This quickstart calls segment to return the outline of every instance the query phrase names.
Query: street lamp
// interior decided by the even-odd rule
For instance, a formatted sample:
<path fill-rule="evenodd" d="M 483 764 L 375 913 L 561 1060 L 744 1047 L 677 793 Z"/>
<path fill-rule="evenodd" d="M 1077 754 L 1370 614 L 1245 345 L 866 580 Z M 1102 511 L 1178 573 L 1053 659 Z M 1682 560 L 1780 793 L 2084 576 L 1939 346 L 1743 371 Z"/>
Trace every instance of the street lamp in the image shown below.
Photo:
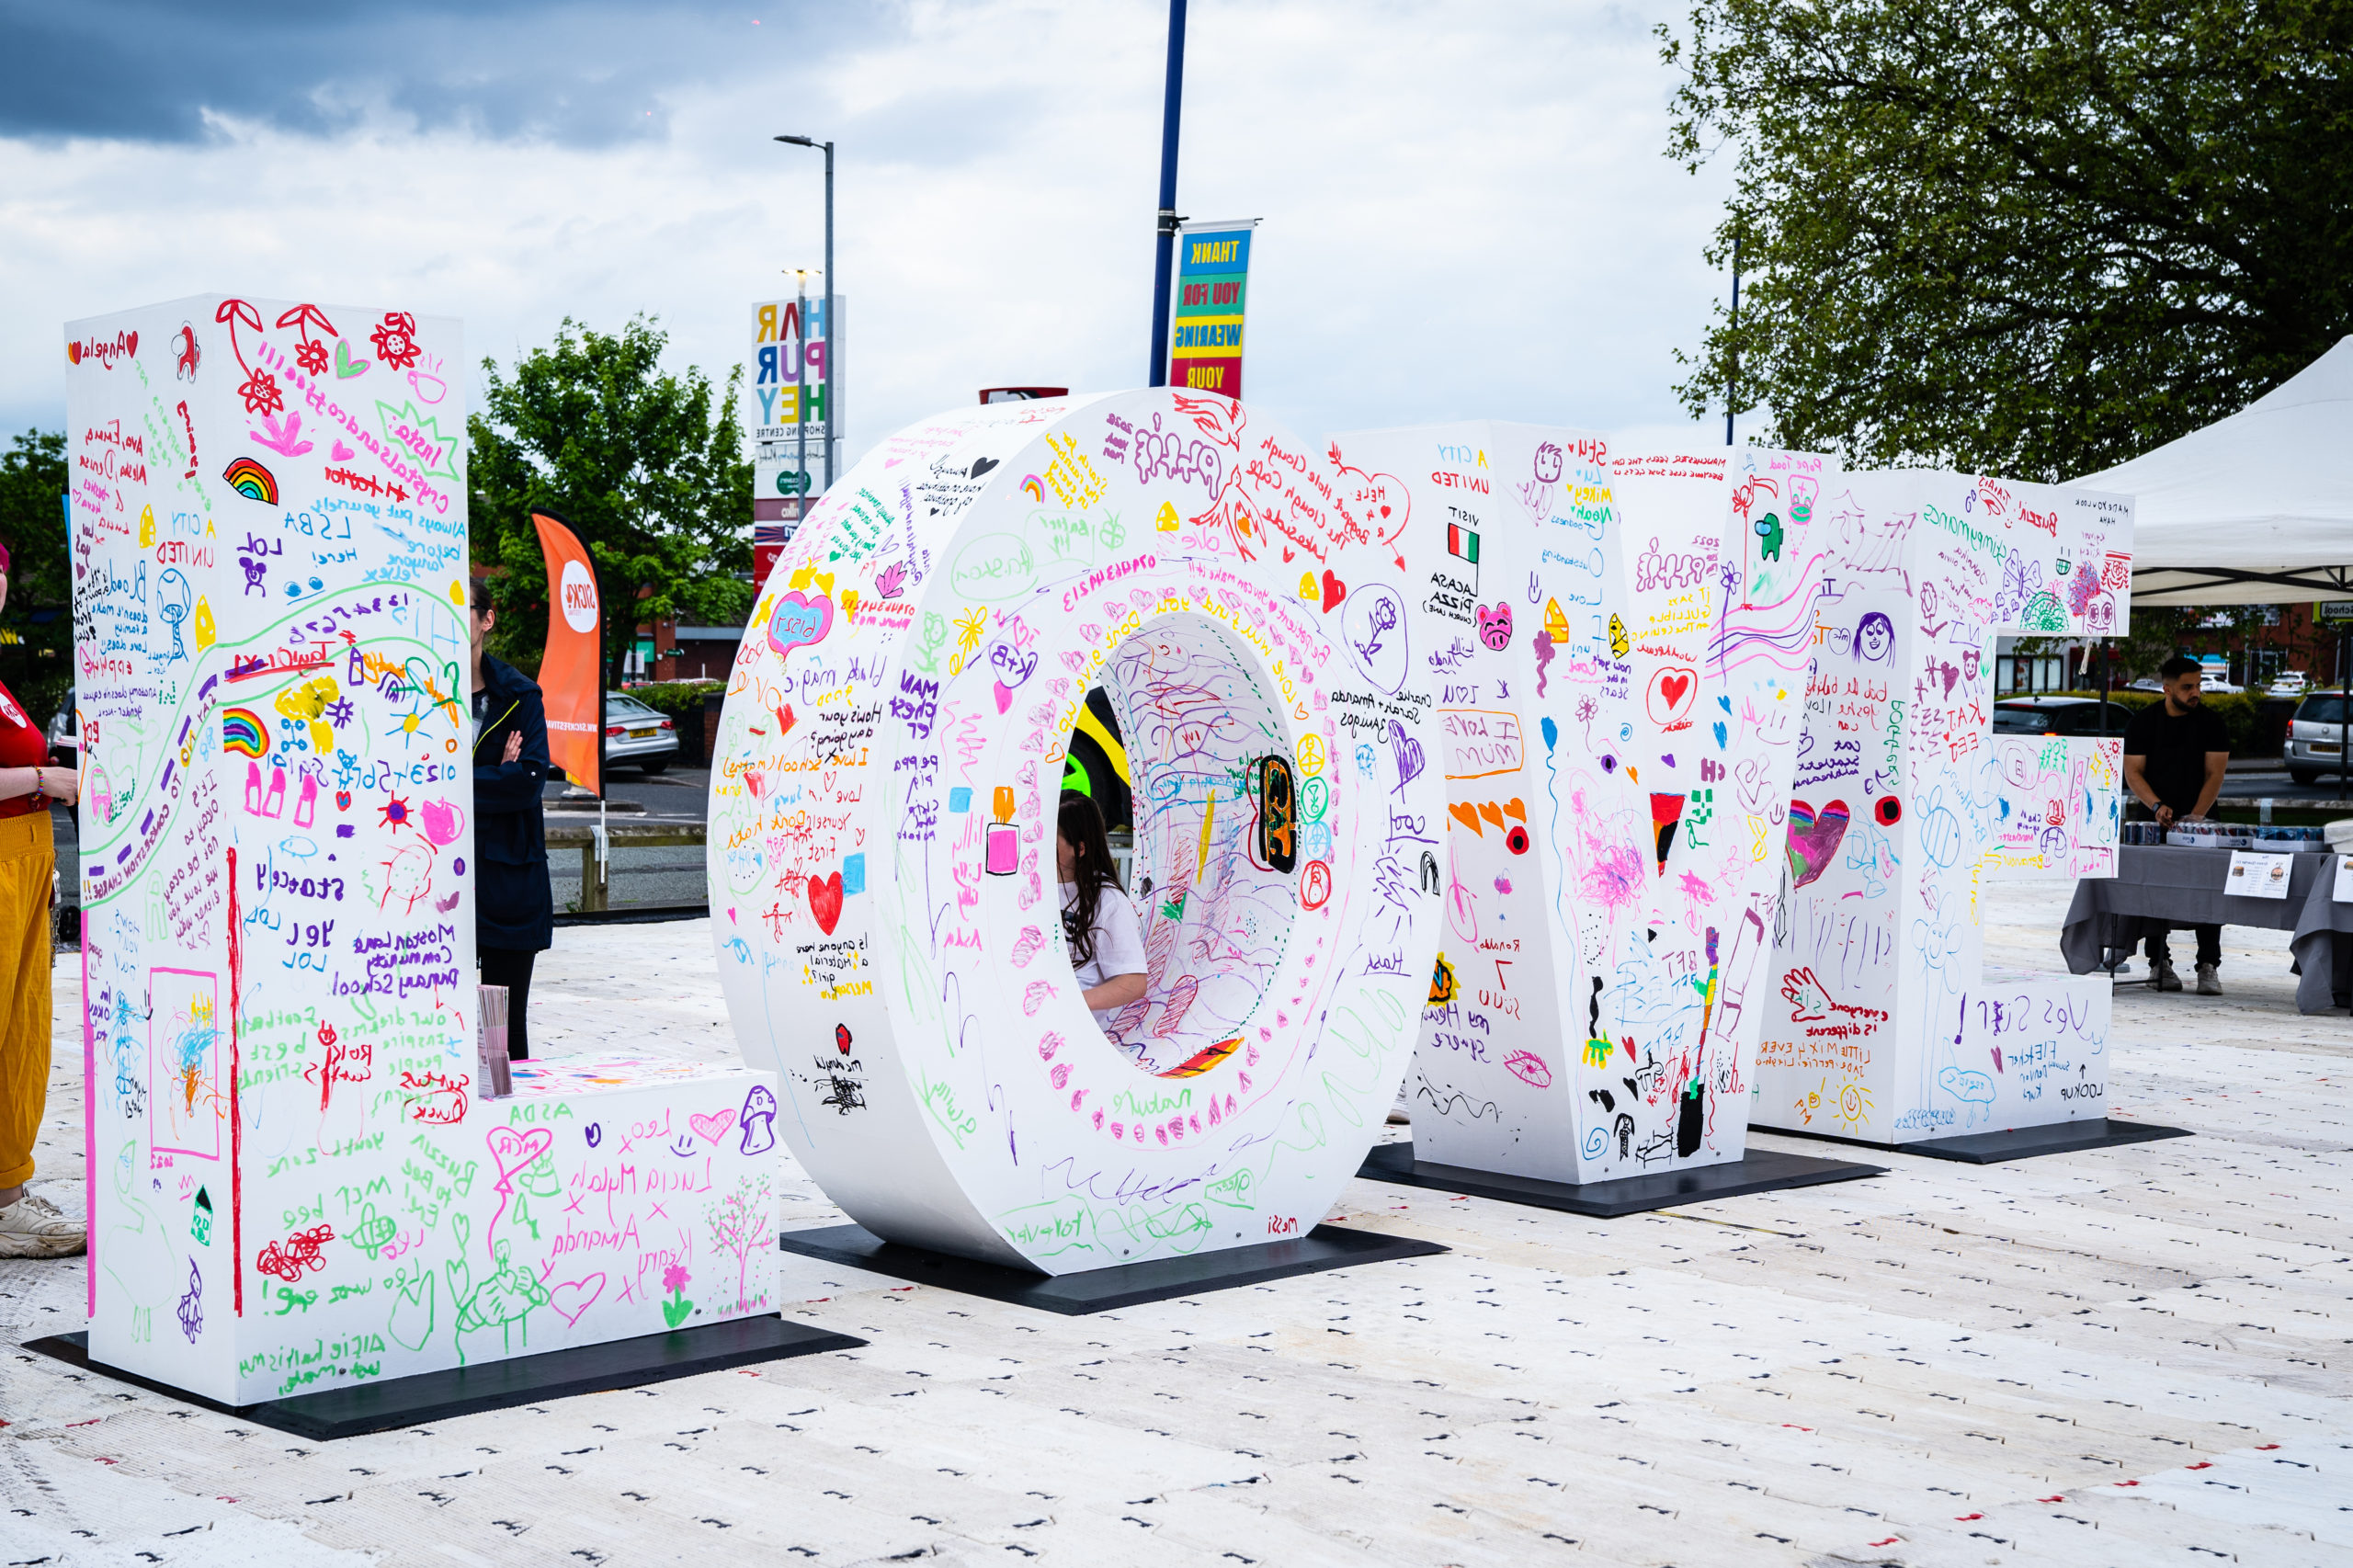
<path fill-rule="evenodd" d="M 840 383 L 838 358 L 839 343 L 835 320 L 834 241 L 834 193 L 835 143 L 831 141 L 818 142 L 807 136 L 778 135 L 775 142 L 811 148 L 821 148 L 824 156 L 824 312 L 828 364 L 825 387 L 827 403 L 824 423 L 826 485 L 829 489 L 835 477 L 835 408 Z M 805 363 L 807 331 L 805 314 L 802 323 L 803 358 Z M 802 474 L 806 475 L 804 437 Z M 805 432 L 805 403 L 802 421 Z"/>

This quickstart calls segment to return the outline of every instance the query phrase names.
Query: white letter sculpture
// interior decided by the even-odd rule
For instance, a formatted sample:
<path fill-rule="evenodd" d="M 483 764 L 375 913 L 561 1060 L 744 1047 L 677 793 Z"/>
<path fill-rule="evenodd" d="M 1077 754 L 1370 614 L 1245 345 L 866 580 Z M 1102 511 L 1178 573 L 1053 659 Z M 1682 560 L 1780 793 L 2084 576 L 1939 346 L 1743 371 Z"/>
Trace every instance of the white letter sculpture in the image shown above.
<path fill-rule="evenodd" d="M 1757 1122 L 1889 1144 L 2105 1116 L 2110 983 L 2105 977 L 1994 981 L 1983 975 L 1982 887 L 1990 881 L 2113 876 L 2119 832 L 2121 738 L 1996 736 L 1990 733 L 1995 635 L 2109 635 L 2126 629 L 2132 516 L 2130 499 L 2075 489 L 1928 472 L 1849 474 L 1815 519 L 1832 553 L 1787 841 L 1788 895 L 1776 946 L 1777 982 L 1759 1057 Z"/>
<path fill-rule="evenodd" d="M 1406 1068 L 1438 934 L 1441 759 L 1399 552 L 1409 517 L 1403 485 L 1336 464 L 1223 397 L 1158 391 L 973 408 L 910 427 L 883 442 L 815 506 L 767 582 L 731 682 L 717 749 L 709 869 L 721 972 L 746 1058 L 781 1069 L 778 1132 L 834 1201 L 883 1239 L 1056 1274 L 1262 1242 L 1310 1229 L 1366 1153 Z M 1074 984 L 1057 899 L 1057 783 L 1078 707 L 1097 684 L 1108 688 L 1131 762 L 1139 841 L 1134 898 L 1151 965 L 1149 995 L 1098 1028 Z"/>
<path fill-rule="evenodd" d="M 457 322 L 391 312 L 204 296 L 71 324 L 67 347 L 77 688 L 85 771 L 81 826 L 93 1358 L 233 1406 L 775 1310 L 777 1195 L 748 1124 L 768 1087 L 745 1070 L 599 1057 L 517 1066 L 515 1097 L 483 1101 L 477 1085 L 472 735 L 467 704 L 465 361 Z"/>
<path fill-rule="evenodd" d="M 1448 631 L 1417 657 L 1412 678 L 1436 687 L 1448 759 L 1447 933 L 1426 1002 L 1413 1111 L 1415 1159 L 1574 1185 L 1742 1158 L 1784 824 L 1821 565 L 1813 506 L 1833 466 L 1820 456 L 1754 451 L 1699 458 L 1612 454 L 1597 435 L 1523 426 L 1480 424 L 1340 437 L 1347 460 L 1404 474 L 1415 494 L 1414 594 Z"/>

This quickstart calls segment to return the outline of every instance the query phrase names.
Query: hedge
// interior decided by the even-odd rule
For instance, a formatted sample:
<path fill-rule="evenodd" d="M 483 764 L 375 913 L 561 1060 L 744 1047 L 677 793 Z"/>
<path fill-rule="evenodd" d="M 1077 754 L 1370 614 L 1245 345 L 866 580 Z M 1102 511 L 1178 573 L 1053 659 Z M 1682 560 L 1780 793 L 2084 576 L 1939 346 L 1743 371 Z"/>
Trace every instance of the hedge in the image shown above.
<path fill-rule="evenodd" d="M 2265 699 L 2247 693 L 2204 694 L 2201 704 L 2222 719 L 2230 738 L 2232 756 L 2276 755 L 2275 751 L 2261 751 L 2268 733 L 2262 720 L 2258 704 Z M 2110 690 L 2108 700 L 2136 714 L 2143 709 L 2164 700 L 2162 693 L 2118 688 Z M 2101 695 L 2096 690 L 2037 694 L 2097 700 Z"/>
<path fill-rule="evenodd" d="M 722 691 L 724 683 L 717 680 L 695 680 L 648 683 L 628 687 L 627 695 L 675 719 L 689 711 L 699 714 L 705 696 Z"/>

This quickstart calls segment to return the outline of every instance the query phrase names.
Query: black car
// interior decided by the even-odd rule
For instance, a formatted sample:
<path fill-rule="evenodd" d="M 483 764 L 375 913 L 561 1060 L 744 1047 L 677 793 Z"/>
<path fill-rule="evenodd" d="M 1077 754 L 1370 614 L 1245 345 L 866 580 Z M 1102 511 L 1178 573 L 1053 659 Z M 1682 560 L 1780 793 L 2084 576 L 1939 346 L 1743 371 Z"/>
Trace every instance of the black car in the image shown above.
<path fill-rule="evenodd" d="M 2008 699 L 1995 705 L 1992 728 L 1995 734 L 2093 735 L 2102 734 L 2101 713 L 2104 706 L 2107 716 L 2106 734 L 2121 737 L 2131 712 L 2121 705 L 2093 699 L 2061 697 Z"/>

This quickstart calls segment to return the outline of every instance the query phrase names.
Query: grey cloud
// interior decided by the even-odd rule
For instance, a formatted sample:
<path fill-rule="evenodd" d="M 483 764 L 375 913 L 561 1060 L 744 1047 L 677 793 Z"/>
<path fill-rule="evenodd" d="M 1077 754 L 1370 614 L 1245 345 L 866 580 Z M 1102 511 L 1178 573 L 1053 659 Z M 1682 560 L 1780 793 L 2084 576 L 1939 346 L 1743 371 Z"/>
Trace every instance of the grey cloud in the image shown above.
<path fill-rule="evenodd" d="M 207 110 L 299 134 L 329 135 L 385 112 L 429 130 L 458 129 L 496 140 L 534 139 L 596 147 L 665 131 L 664 100 L 702 85 L 765 69 L 789 80 L 812 71 L 825 55 L 896 30 L 895 9 L 883 4 L 822 5 L 806 0 L 737 0 L 733 6 L 552 3 L 549 0 L 391 0 L 381 5 L 301 5 L 287 1 L 0 0 L 0 135 L 187 142 L 204 139 Z"/>

